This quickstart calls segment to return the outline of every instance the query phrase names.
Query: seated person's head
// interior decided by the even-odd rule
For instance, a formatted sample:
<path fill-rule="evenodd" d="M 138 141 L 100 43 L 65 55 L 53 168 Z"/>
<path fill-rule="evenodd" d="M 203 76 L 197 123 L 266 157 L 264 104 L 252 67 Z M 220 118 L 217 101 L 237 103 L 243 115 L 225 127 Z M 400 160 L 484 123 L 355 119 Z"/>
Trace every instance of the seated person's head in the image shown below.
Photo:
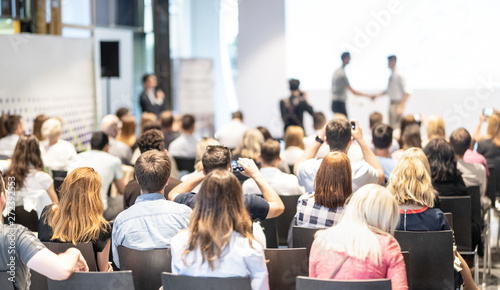
<path fill-rule="evenodd" d="M 41 131 L 42 136 L 45 140 L 47 138 L 50 140 L 56 140 L 61 136 L 62 130 L 62 124 L 60 120 L 56 118 L 50 118 L 42 124 Z"/>
<path fill-rule="evenodd" d="M 120 121 L 116 115 L 110 115 L 112 114 L 104 116 L 101 123 L 101 128 L 103 132 L 107 134 L 109 136 L 115 138 L 117 135 L 119 131 L 120 127 Z"/>
<path fill-rule="evenodd" d="M 326 141 L 330 147 L 330 151 L 338 151 L 347 152 L 347 151 L 352 139 L 352 134 L 351 130 L 352 130 L 350 122 L 346 119 L 340 118 L 335 118 L 328 122 L 326 126 Z"/>
<path fill-rule="evenodd" d="M 227 147 L 219 145 L 208 145 L 202 159 L 203 169 L 206 174 L 208 174 L 212 171 L 218 169 L 223 170 L 227 170 L 231 168 L 231 152 Z"/>
<path fill-rule="evenodd" d="M 213 145 L 220 145 L 220 143 L 217 139 L 211 138 L 202 138 L 198 143 L 197 145 L 195 157 L 195 165 L 194 167 L 196 171 L 201 171 L 203 170 L 203 166 L 202 159 L 205 153 L 208 146 Z"/>
<path fill-rule="evenodd" d="M 235 111 L 237 112 L 233 112 L 232 115 L 232 119 L 237 119 L 241 121 L 243 121 L 243 113 L 240 111 Z"/>
<path fill-rule="evenodd" d="M 141 134 L 137 140 L 137 144 L 140 151 L 142 153 L 146 152 L 150 150 L 155 150 L 163 152 L 165 151 L 164 139 L 164 135 L 163 134 L 160 130 L 156 129 L 150 129 L 152 130 L 148 130 Z"/>
<path fill-rule="evenodd" d="M 369 117 L 369 126 L 371 130 L 377 125 L 383 123 L 383 117 L 381 113 L 377 112 L 373 112 Z"/>
<path fill-rule="evenodd" d="M 141 125 L 140 123 L 141 131 L 139 132 L 143 133 L 145 130 L 145 128 L 148 124 L 153 123 L 157 124 L 157 117 L 154 113 L 148 112 L 143 112 L 141 116 Z"/>
<path fill-rule="evenodd" d="M 90 143 L 91 143 L 91 149 L 94 150 L 106 151 L 107 152 L 109 141 L 108 135 L 101 131 L 98 131 L 93 133 Z"/>
<path fill-rule="evenodd" d="M 290 148 L 288 147 L 295 146 L 304 149 L 304 141 L 303 143 L 304 135 L 304 130 L 299 126 L 288 126 L 285 132 L 284 140 L 285 144 L 285 149 Z"/>
<path fill-rule="evenodd" d="M 173 116 L 172 111 L 163 111 L 160 115 L 160 121 L 162 129 L 170 131 L 171 129 L 172 131 L 172 126 L 174 121 L 174 117 Z"/>
<path fill-rule="evenodd" d="M 258 155 L 259 157 L 261 145 L 265 139 L 263 135 L 260 130 L 256 129 L 248 129 L 244 134 L 238 145 L 233 153 L 236 155 L 239 155 L 244 158 L 249 158 L 257 161 Z"/>
<path fill-rule="evenodd" d="M 436 138 L 446 138 L 446 135 L 444 122 L 441 116 L 430 116 L 427 121 L 427 125 L 426 130 L 427 130 L 428 140 L 430 140 Z"/>
<path fill-rule="evenodd" d="M 420 160 L 423 164 L 425 168 L 429 175 L 430 176 L 431 176 L 431 172 L 429 162 L 426 155 L 423 150 L 423 149 L 417 147 L 413 147 L 404 151 L 404 152 L 400 159 L 409 158 L 415 158 Z"/>
<path fill-rule="evenodd" d="M 403 150 L 404 149 L 408 149 L 413 147 L 420 148 L 422 147 L 421 135 L 420 130 L 420 126 L 414 124 L 406 127 L 404 131 L 402 131 L 402 135 L 401 140 Z"/>
<path fill-rule="evenodd" d="M 190 134 L 194 132 L 195 128 L 195 118 L 193 115 L 189 114 L 186 114 L 182 116 L 182 129 L 184 133 Z"/>
<path fill-rule="evenodd" d="M 22 135 L 24 132 L 24 128 L 22 118 L 20 115 L 9 115 L 6 120 L 4 124 L 5 129 L 7 134 L 9 135 L 13 134 Z"/>
<path fill-rule="evenodd" d="M 268 129 L 262 126 L 259 126 L 255 129 L 259 130 L 262 134 L 264 138 L 264 140 L 271 139 L 272 139 L 272 136 Z"/>
<path fill-rule="evenodd" d="M 412 157 L 410 153 L 402 157 L 393 171 L 389 180 L 387 187 L 395 198 L 399 205 L 407 205 L 414 204 L 424 206 L 433 207 L 436 192 L 432 185 L 432 180 L 424 163 L 418 158 Z"/>
<path fill-rule="evenodd" d="M 32 134 L 36 136 L 39 141 L 41 141 L 45 140 L 45 136 L 44 138 L 42 135 L 41 129 L 43 124 L 49 118 L 44 114 L 40 114 L 34 119 L 33 126 L 33 130 Z M 0 138 L 2 137 L 4 136 L 0 136 Z M 1 128 L 0 131 L 2 130 Z"/>
<path fill-rule="evenodd" d="M 468 131 L 464 128 L 460 128 L 452 132 L 452 133 L 450 137 L 450 143 L 454 151 L 457 156 L 462 157 L 469 148 L 470 148 L 472 140 L 471 136 Z"/>
<path fill-rule="evenodd" d="M 313 127 L 315 130 L 319 130 L 323 128 L 327 122 L 326 119 L 325 115 L 321 112 L 314 112 L 312 118 L 313 116 Z"/>
<path fill-rule="evenodd" d="M 452 182 L 457 180 L 461 174 L 459 172 L 457 168 L 457 164 L 455 158 L 455 154 L 452 147 L 445 139 L 441 138 L 436 138 L 429 141 L 429 143 L 425 146 L 424 151 L 428 159 L 431 171 L 431 175 L 433 182 L 437 181 L 442 182 Z"/>
<path fill-rule="evenodd" d="M 127 115 L 130 115 L 130 110 L 128 108 L 122 107 L 118 109 L 115 115 L 121 120 L 123 119 L 121 118 Z"/>
<path fill-rule="evenodd" d="M 281 161 L 280 155 L 280 151 L 281 147 L 279 142 L 275 140 L 269 139 L 264 142 L 261 147 L 260 159 L 263 165 L 274 166 L 272 167 L 277 167 L 279 162 Z"/>
<path fill-rule="evenodd" d="M 344 152 L 334 151 L 325 156 L 316 175 L 315 182 L 315 190 L 314 192 L 315 202 L 327 208 L 332 208 L 343 207 L 347 198 L 352 192 L 352 177 L 350 160 Z"/>
<path fill-rule="evenodd" d="M 151 150 L 141 154 L 141 155 L 136 162 L 134 167 L 136 179 L 141 189 L 142 194 L 153 193 L 159 193 L 163 194 L 163 191 L 168 182 L 171 171 L 171 162 L 167 155 L 162 152 L 155 150 Z"/>
<path fill-rule="evenodd" d="M 391 126 L 384 124 L 380 123 L 373 127 L 372 133 L 372 137 L 373 143 L 375 148 L 380 149 L 387 149 L 391 146 L 392 142 L 393 130 Z"/>

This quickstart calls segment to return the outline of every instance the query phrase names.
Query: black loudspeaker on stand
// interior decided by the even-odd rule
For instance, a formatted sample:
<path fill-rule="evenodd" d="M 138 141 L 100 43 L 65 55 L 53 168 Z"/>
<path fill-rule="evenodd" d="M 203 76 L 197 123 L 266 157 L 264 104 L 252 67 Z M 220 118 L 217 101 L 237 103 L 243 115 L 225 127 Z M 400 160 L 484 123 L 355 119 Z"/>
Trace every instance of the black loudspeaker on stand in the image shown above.
<path fill-rule="evenodd" d="M 101 77 L 105 77 L 107 80 L 107 94 L 106 99 L 107 109 L 107 113 L 111 115 L 111 102 L 110 81 L 111 77 L 120 77 L 119 62 L 119 41 L 101 41 L 100 44 L 101 73 Z"/>

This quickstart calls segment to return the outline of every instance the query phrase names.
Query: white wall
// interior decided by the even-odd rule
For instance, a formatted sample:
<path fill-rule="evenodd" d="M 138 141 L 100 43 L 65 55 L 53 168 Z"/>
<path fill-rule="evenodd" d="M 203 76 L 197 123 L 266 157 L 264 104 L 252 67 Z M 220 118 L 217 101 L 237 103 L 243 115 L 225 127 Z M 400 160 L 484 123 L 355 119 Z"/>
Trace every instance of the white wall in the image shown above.
<path fill-rule="evenodd" d="M 96 85 L 96 99 L 98 120 L 99 124 L 102 117 L 109 113 L 114 114 L 118 108 L 123 107 L 132 108 L 140 104 L 133 102 L 133 33 L 131 30 L 123 29 L 99 28 L 94 29 L 94 62 Z M 100 41 L 119 41 L 119 55 L 120 77 L 116 78 L 114 77 L 110 79 L 110 93 L 111 97 L 110 108 L 107 107 L 107 78 L 101 78 L 100 57 Z"/>
<path fill-rule="evenodd" d="M 266 127 L 275 138 L 283 135 L 283 126 L 279 110 L 279 100 L 289 94 L 287 86 L 285 56 L 285 0 L 253 0 L 251 1 L 239 1 L 239 20 L 238 53 L 237 65 L 238 69 L 237 88 L 237 93 L 239 105 L 244 114 L 245 123 L 251 127 L 262 126 Z"/>

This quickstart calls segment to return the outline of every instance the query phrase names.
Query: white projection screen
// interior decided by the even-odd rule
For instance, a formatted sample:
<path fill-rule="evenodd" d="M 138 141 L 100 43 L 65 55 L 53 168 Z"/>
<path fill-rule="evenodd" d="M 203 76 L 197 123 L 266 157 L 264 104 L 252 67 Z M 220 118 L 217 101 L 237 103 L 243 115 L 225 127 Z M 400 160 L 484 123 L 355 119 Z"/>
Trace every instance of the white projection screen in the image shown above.
<path fill-rule="evenodd" d="M 287 76 L 300 79 L 303 90 L 309 91 L 311 102 L 330 115 L 330 88 L 333 71 L 341 65 L 340 54 L 344 51 L 350 51 L 352 58 L 346 69 L 346 73 L 353 88 L 365 92 L 380 92 L 386 88 L 390 72 L 387 66 L 387 55 L 397 54 L 399 67 L 413 92 L 405 113 L 442 114 L 447 126 L 447 134 L 461 125 L 471 130 L 477 125 L 478 115 L 484 106 L 500 106 L 500 37 L 498 31 L 500 27 L 500 2 L 493 0 L 478 1 L 456 0 L 416 0 L 400 1 L 354 0 L 347 1 L 331 0 L 286 0 L 286 26 Z M 367 124 L 367 115 L 375 110 L 387 114 L 388 98 L 382 98 L 372 102 L 367 99 L 350 96 L 348 103 L 348 112 L 351 117 L 358 118 Z"/>

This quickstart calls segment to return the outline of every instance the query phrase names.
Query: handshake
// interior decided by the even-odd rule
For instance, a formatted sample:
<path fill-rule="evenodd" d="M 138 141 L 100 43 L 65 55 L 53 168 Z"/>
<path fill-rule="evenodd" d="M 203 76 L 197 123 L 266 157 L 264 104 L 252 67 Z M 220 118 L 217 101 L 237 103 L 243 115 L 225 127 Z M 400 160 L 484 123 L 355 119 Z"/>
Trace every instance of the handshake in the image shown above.
<path fill-rule="evenodd" d="M 374 100 L 378 97 L 382 96 L 386 94 L 386 92 L 381 92 L 383 93 L 375 94 L 365 94 L 364 96 L 368 97 L 369 98 L 373 101 Z"/>

